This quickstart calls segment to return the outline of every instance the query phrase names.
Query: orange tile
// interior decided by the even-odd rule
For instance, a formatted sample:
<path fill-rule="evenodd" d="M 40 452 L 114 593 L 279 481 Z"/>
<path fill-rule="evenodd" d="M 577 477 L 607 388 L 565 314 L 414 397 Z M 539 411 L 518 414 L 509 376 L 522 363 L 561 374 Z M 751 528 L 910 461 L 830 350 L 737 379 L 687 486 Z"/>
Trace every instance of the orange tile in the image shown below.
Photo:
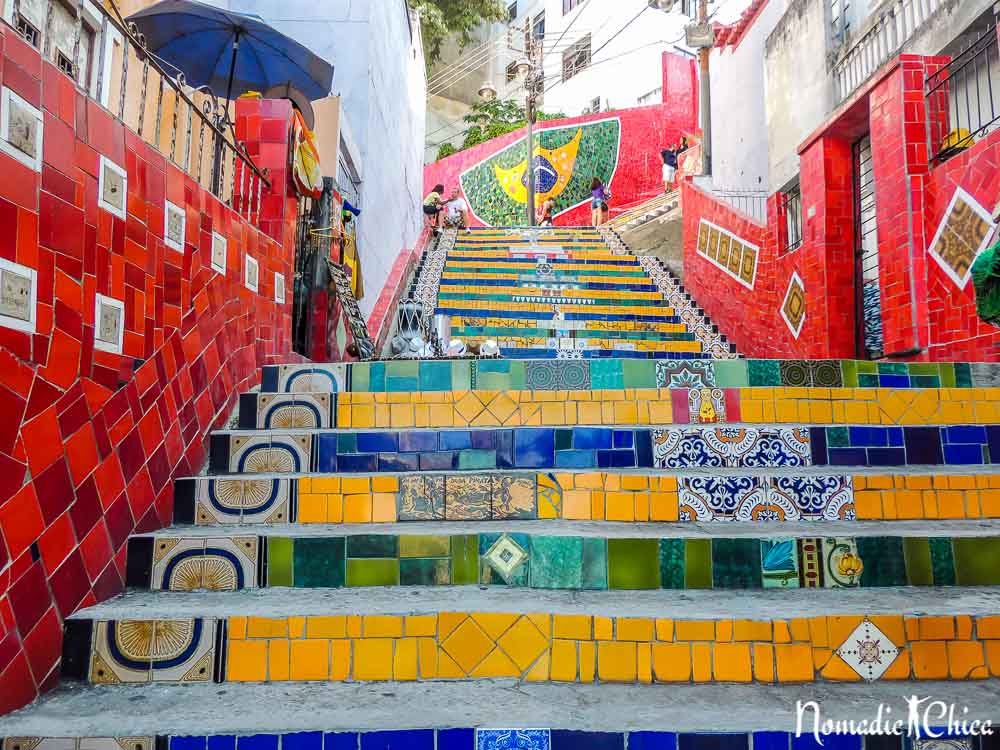
<path fill-rule="evenodd" d="M 756 681 L 767 683 L 773 683 L 775 678 L 774 663 L 774 648 L 771 644 L 763 643 L 755 643 L 753 646 L 753 657 L 754 677 Z"/>
<path fill-rule="evenodd" d="M 971 679 L 972 674 L 985 666 L 985 661 L 982 644 L 974 641 L 949 641 L 947 645 L 947 652 L 949 671 L 951 678 L 957 680 L 964 680 Z"/>
<path fill-rule="evenodd" d="M 749 683 L 752 677 L 750 645 L 746 643 L 720 643 L 715 643 L 713 657 L 715 681 Z"/>
<path fill-rule="evenodd" d="M 814 679 L 814 672 L 811 648 L 805 644 L 780 644 L 775 646 L 776 670 L 778 682 L 806 682 Z"/>
<path fill-rule="evenodd" d="M 693 643 L 691 646 L 692 652 L 693 678 L 695 682 L 710 682 L 712 678 L 712 651 L 713 645 L 708 643 Z"/>
<path fill-rule="evenodd" d="M 692 668 L 691 647 L 689 643 L 655 643 L 652 647 L 652 657 L 654 677 L 657 682 L 688 682 L 691 677 Z"/>

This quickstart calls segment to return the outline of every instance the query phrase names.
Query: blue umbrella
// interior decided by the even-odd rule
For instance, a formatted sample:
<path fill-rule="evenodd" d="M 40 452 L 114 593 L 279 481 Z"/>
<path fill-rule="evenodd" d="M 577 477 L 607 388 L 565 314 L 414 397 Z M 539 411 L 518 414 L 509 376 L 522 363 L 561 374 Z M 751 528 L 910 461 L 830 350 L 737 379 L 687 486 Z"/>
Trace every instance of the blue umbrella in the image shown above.
<path fill-rule="evenodd" d="M 263 91 L 278 86 L 290 86 L 301 91 L 310 101 L 322 98 L 330 94 L 334 67 L 297 42 L 274 29 L 258 17 L 220 9 L 194 0 L 163 0 L 127 18 L 145 37 L 149 51 L 184 72 L 186 82 L 195 87 L 205 87 L 229 100 L 250 90 Z"/>

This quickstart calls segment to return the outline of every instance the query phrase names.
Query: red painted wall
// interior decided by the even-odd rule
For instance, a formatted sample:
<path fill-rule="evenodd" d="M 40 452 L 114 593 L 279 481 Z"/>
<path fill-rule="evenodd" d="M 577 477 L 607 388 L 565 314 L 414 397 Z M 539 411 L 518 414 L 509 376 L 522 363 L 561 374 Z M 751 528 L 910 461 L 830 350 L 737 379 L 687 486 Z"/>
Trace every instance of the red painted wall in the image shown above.
<path fill-rule="evenodd" d="M 662 103 L 672 105 L 677 121 L 681 127 L 693 132 L 699 129 L 699 92 L 698 65 L 696 60 L 686 56 L 664 51 L 662 55 Z"/>
<path fill-rule="evenodd" d="M 238 131 L 271 174 L 275 189 L 264 196 L 261 232 L 222 204 L 92 101 L 7 27 L 0 25 L 1 83 L 44 112 L 44 164 L 40 175 L 0 152 L 0 257 L 38 270 L 37 332 L 32 335 L 0 326 L 0 598 L 0 714 L 23 704 L 57 682 L 63 619 L 72 612 L 122 591 L 126 540 L 130 532 L 152 530 L 171 522 L 173 477 L 197 472 L 205 459 L 204 437 L 224 420 L 240 392 L 258 382 L 260 366 L 276 357 L 288 361 L 295 201 L 286 194 L 289 104 L 269 101 L 240 104 Z M 95 292 L 125 301 L 124 355 L 94 350 Z M 127 218 L 123 220 L 98 207 L 98 164 L 101 153 L 128 170 Z M 163 245 L 164 199 L 186 209 L 186 242 L 183 254 Z M 210 268 L 212 230 L 228 238 L 228 263 L 224 276 Z M 259 293 L 244 285 L 244 256 L 249 254 L 259 262 Z M 274 302 L 274 271 L 285 274 L 286 304 Z"/>
<path fill-rule="evenodd" d="M 693 135 L 689 126 L 689 113 L 678 113 L 673 103 L 621 110 L 543 122 L 535 130 L 569 126 L 607 118 L 611 116 L 619 118 L 621 125 L 620 147 L 616 171 L 610 186 L 613 196 L 610 209 L 662 192 L 662 160 L 658 152 L 667 145 L 678 142 L 683 134 Z M 424 169 L 424 194 L 428 193 L 435 184 L 444 184 L 447 192 L 457 185 L 462 172 L 525 136 L 523 128 L 427 165 Z M 590 205 L 582 205 L 558 215 L 555 221 L 556 225 L 585 225 L 591 222 Z M 483 225 L 474 216 L 470 216 L 470 222 L 477 226 Z"/>

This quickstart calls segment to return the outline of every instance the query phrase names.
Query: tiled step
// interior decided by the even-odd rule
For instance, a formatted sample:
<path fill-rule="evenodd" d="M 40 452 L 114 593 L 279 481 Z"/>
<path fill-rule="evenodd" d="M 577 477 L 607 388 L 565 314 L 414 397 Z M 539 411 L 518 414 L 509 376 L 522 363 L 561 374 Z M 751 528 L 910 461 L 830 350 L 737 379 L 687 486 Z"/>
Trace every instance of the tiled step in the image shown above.
<path fill-rule="evenodd" d="M 884 704 L 894 716 L 907 716 L 906 696 L 946 696 L 948 701 L 968 708 L 970 716 L 1000 724 L 1000 680 L 971 682 L 899 681 L 853 684 L 828 683 L 761 685 L 726 684 L 723 693 L 717 685 L 653 685 L 537 683 L 511 679 L 459 681 L 407 682 L 259 683 L 104 686 L 100 689 L 65 687 L 52 692 L 27 709 L 0 718 L 0 733 L 12 737 L 104 737 L 129 735 L 130 744 L 88 743 L 78 748 L 61 743 L 64 750 L 152 750 L 157 734 L 168 735 L 158 747 L 168 750 L 276 750 L 310 750 L 476 750 L 474 727 L 551 727 L 550 742 L 544 750 L 687 750 L 695 738 L 665 733 L 715 732 L 713 748 L 741 750 L 792 746 L 797 701 L 815 701 L 822 706 L 822 718 L 871 717 L 875 707 Z M 861 738 L 824 737 L 830 750 L 861 750 Z M 720 726 L 720 706 L 724 706 L 725 723 Z M 879 745 L 903 750 L 903 737 L 897 745 Z M 301 732 L 325 732 L 319 738 Z"/>
<path fill-rule="evenodd" d="M 516 677 L 532 682 L 613 683 L 791 683 L 930 680 L 980 680 L 1000 673 L 1000 590 L 977 588 L 881 588 L 877 599 L 863 589 L 846 589 L 822 598 L 812 591 L 564 591 L 491 588 L 485 592 L 466 587 L 356 588 L 184 593 L 137 592 L 84 610 L 67 621 L 62 664 L 64 678 L 100 684 L 160 682 L 408 681 Z M 870 649 L 878 650 L 879 660 L 866 657 Z"/>
<path fill-rule="evenodd" d="M 342 414 L 318 394 L 289 396 L 257 395 L 256 423 L 264 428 L 251 428 L 254 411 L 242 418 L 247 429 L 218 431 L 210 437 L 209 471 L 213 473 L 320 472 L 403 472 L 457 470 L 475 471 L 500 469 L 763 468 L 790 466 L 839 466 L 856 467 L 985 465 L 1000 462 L 1000 426 L 960 425 L 937 427 L 802 426 L 728 427 L 685 425 L 658 428 L 640 427 L 530 427 L 466 429 L 402 429 L 368 430 L 292 427 L 281 425 L 339 422 Z"/>
<path fill-rule="evenodd" d="M 631 522 L 732 522 L 739 519 L 766 522 L 850 520 L 974 519 L 1000 518 L 1000 473 L 947 470 L 884 475 L 877 470 L 831 473 L 822 469 L 791 468 L 783 470 L 716 469 L 709 475 L 686 469 L 660 473 L 576 472 L 543 473 L 499 471 L 492 472 L 309 476 L 241 475 L 179 479 L 174 486 L 174 522 L 180 524 L 360 524 L 405 521 L 500 521 L 544 519 Z"/>
<path fill-rule="evenodd" d="M 208 590 L 221 591 L 279 587 L 326 588 L 369 586 L 410 586 L 485 585 L 574 590 L 726 589 L 873 588 L 908 586 L 1000 586 L 1000 525 L 962 524 L 957 528 L 968 535 L 950 536 L 947 529 L 918 527 L 915 535 L 902 536 L 868 524 L 864 535 L 851 535 L 855 525 L 835 522 L 805 530 L 806 536 L 791 536 L 788 528 L 756 525 L 756 535 L 732 537 L 726 524 L 709 527 L 714 533 L 698 537 L 664 536 L 648 523 L 639 537 L 630 525 L 590 524 L 569 535 L 559 524 L 508 524 L 500 530 L 484 531 L 475 524 L 456 522 L 434 532 L 413 524 L 393 524 L 375 534 L 328 526 L 325 534 L 265 527 L 226 534 L 224 529 L 201 528 L 196 535 L 181 528 L 130 538 L 127 549 L 126 584 L 130 589 L 180 591 Z"/>

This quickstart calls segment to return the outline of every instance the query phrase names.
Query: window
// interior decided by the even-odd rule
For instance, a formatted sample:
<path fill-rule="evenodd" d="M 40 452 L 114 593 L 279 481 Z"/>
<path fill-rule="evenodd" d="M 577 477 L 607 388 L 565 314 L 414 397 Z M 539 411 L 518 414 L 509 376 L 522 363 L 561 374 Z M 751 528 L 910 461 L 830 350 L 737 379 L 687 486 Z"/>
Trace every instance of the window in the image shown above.
<path fill-rule="evenodd" d="M 591 36 L 587 34 L 564 51 L 563 56 L 563 81 L 567 81 L 581 71 L 590 65 L 591 45 Z"/>
<path fill-rule="evenodd" d="M 803 227 L 801 189 L 797 179 L 794 183 L 781 192 L 781 199 L 785 222 L 786 241 L 784 250 L 789 253 L 801 246 L 803 239 Z"/>
<path fill-rule="evenodd" d="M 567 14 L 583 2 L 583 0 L 563 0 L 563 15 Z"/>
<path fill-rule="evenodd" d="M 661 103 L 662 95 L 662 85 L 640 96 L 637 101 L 640 106 L 652 104 L 657 104 Z"/>
<path fill-rule="evenodd" d="M 544 39 L 545 31 L 545 15 L 544 11 L 537 16 L 536 15 L 532 24 L 532 36 L 535 42 L 539 42 Z"/>
<path fill-rule="evenodd" d="M 506 73 L 505 77 L 508 84 L 516 80 L 518 74 L 517 69 L 517 65 L 516 61 L 509 64 L 506 68 Z"/>
<path fill-rule="evenodd" d="M 34 26 L 22 15 L 18 14 L 16 27 L 18 32 L 32 47 L 39 48 L 40 33 L 38 29 Z"/>
<path fill-rule="evenodd" d="M 73 64 L 69 57 L 60 51 L 56 49 L 56 65 L 62 72 L 72 77 L 73 75 Z"/>
<path fill-rule="evenodd" d="M 514 22 L 517 16 L 518 12 L 517 4 L 516 0 L 508 5 L 508 23 Z"/>

